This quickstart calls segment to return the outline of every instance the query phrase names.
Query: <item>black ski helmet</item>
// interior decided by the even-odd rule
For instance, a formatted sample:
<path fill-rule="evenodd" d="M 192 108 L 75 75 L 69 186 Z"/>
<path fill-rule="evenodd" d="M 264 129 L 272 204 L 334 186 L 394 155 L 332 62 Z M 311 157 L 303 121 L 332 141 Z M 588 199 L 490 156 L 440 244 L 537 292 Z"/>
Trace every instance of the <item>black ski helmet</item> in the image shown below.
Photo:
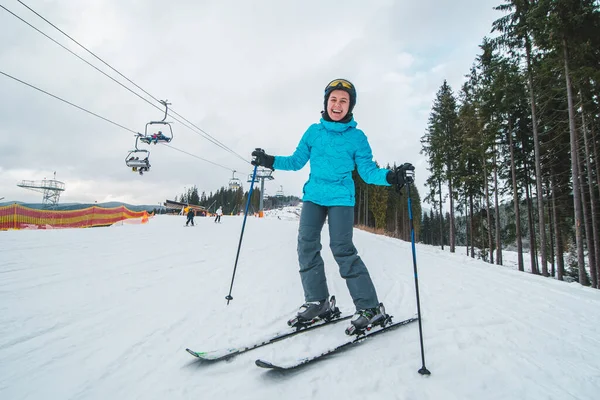
<path fill-rule="evenodd" d="M 327 105 L 329 96 L 333 90 L 341 90 L 345 91 L 349 94 L 350 98 L 350 103 L 348 111 L 348 115 L 351 115 L 354 107 L 356 103 L 357 96 L 355 87 L 348 79 L 334 79 L 326 86 L 324 94 L 324 109 L 327 114 Z"/>

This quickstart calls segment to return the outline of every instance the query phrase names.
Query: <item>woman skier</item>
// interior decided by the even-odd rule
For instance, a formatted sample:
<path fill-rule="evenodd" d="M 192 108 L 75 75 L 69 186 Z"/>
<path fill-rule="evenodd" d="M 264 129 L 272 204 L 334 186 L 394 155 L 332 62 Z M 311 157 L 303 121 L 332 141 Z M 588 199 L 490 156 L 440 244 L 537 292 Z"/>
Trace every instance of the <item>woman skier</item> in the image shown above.
<path fill-rule="evenodd" d="M 321 231 L 327 217 L 328 219 L 331 251 L 339 267 L 340 276 L 345 280 L 356 309 L 346 333 L 351 334 L 362 331 L 369 326 L 385 324 L 386 316 L 382 313 L 376 291 L 368 271 L 352 241 L 354 219 L 355 189 L 352 173 L 355 168 L 366 183 L 385 186 L 396 185 L 401 188 L 405 182 L 405 170 L 414 168 L 411 164 L 406 163 L 392 171 L 377 166 L 373 159 L 372 152 L 366 136 L 357 126 L 352 114 L 357 98 L 355 86 L 347 79 L 335 79 L 326 86 L 324 94 L 324 110 L 319 123 L 313 124 L 307 129 L 292 156 L 270 156 L 261 148 L 251 152 L 254 157 L 252 164 L 276 170 L 301 170 L 310 159 L 310 176 L 303 189 L 303 204 L 299 225 L 297 250 L 305 301 L 289 324 L 308 324 L 319 319 L 329 319 L 335 311 L 334 300 L 330 300 L 321 251 Z"/>

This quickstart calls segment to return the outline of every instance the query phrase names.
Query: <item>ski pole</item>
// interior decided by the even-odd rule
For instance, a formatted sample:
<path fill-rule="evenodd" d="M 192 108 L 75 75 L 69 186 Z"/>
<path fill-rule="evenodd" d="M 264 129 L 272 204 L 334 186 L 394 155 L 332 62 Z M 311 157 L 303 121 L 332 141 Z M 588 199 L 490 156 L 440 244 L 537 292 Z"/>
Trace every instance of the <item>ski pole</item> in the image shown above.
<path fill-rule="evenodd" d="M 411 233 L 411 237 L 412 251 L 414 271 L 417 306 L 418 320 L 422 363 L 422 367 L 417 371 L 422 375 L 431 375 L 430 371 L 425 367 L 425 360 L 423 339 L 419 292 L 418 279 L 416 255 L 415 242 L 415 238 L 410 191 L 411 183 L 414 183 L 414 166 L 411 170 L 405 170 L 405 180 L 407 188 L 408 206 L 409 217 Z"/>
<path fill-rule="evenodd" d="M 243 223 L 236 256 L 233 272 L 229 293 L 226 297 L 227 301 L 227 306 L 233 298 L 231 295 L 238 261 L 242 242 L 245 227 L 249 206 L 254 185 L 257 171 L 257 165 L 255 165 L 253 172 L 251 186 L 249 192 L 244 215 Z"/>

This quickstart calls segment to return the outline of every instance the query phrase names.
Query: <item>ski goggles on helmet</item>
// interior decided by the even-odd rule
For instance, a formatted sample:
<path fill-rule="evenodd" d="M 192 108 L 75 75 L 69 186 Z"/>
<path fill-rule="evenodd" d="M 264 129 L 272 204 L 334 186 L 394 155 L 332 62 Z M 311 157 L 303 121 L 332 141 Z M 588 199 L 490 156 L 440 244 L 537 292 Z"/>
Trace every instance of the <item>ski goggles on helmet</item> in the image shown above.
<path fill-rule="evenodd" d="M 355 90 L 353 84 L 350 82 L 344 79 L 338 79 L 331 81 L 326 87 L 325 92 L 331 89 L 342 88 L 350 89 L 351 90 Z"/>

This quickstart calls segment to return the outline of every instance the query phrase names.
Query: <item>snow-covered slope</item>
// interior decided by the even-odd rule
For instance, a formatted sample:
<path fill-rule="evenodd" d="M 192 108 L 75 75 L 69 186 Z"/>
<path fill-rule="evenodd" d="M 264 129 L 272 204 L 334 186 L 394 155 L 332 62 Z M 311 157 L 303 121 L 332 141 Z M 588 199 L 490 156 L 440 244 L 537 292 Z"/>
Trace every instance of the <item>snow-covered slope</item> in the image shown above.
<path fill-rule="evenodd" d="M 600 390 L 600 291 L 519 272 L 513 268 L 494 266 L 457 254 L 452 254 L 427 246 L 417 245 L 426 360 L 432 375 L 425 378 L 416 372 L 421 366 L 417 324 L 410 325 L 363 343 L 350 350 L 288 373 L 262 370 L 253 365 L 256 358 L 295 357 L 343 337 L 345 322 L 252 351 L 224 362 L 209 364 L 197 361 L 183 349 L 210 350 L 236 344 L 282 328 L 303 300 L 296 261 L 297 212 L 283 209 L 261 218 L 248 217 L 230 303 L 226 305 L 243 217 L 224 216 L 220 225 L 207 218 L 196 218 L 197 227 L 184 229 L 185 217 L 157 216 L 145 225 L 127 225 L 93 229 L 0 232 L 0 399 L 419 399 L 596 399 Z M 415 314 L 415 294 L 410 243 L 355 230 L 355 244 L 369 268 L 381 300 L 397 319 Z M 331 293 L 336 295 L 341 310 L 352 312 L 352 303 L 328 247 L 327 228 L 323 230 L 323 250 Z"/>

